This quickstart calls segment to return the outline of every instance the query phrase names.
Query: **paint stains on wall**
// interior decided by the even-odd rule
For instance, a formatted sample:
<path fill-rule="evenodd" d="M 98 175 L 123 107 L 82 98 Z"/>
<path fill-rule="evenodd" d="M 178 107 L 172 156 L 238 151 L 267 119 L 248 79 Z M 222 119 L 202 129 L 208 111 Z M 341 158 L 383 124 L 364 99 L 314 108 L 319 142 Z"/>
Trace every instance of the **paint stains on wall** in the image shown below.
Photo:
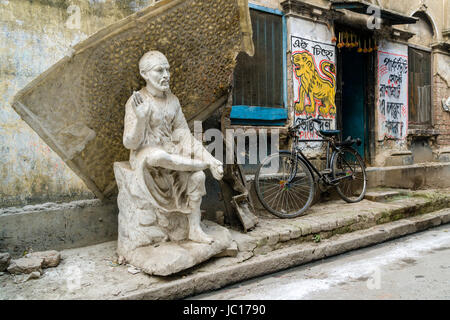
<path fill-rule="evenodd" d="M 20 118 L 10 105 L 12 98 L 19 90 L 60 59 L 72 52 L 71 47 L 100 29 L 148 5 L 153 4 L 154 0 L 103 1 L 77 0 L 70 1 L 62 0 L 0 0 L 0 154 L 0 207 L 21 205 L 43 201 L 70 200 L 94 197 L 84 184 L 44 142 Z M 70 6 L 75 6 L 80 10 L 68 10 Z M 79 25 L 67 22 L 79 21 Z M 73 14 L 80 14 L 76 18 Z"/>

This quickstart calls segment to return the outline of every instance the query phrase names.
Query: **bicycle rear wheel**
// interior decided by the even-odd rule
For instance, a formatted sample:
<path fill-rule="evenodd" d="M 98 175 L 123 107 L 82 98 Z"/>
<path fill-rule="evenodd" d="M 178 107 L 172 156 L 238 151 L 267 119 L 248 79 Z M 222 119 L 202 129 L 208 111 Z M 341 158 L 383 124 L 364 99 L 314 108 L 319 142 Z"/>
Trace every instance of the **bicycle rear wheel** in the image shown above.
<path fill-rule="evenodd" d="M 281 218 L 293 218 L 302 215 L 310 206 L 314 196 L 314 179 L 310 170 L 304 162 L 299 158 L 295 159 L 291 152 L 286 151 L 275 154 L 269 156 L 260 164 L 255 175 L 255 185 L 258 198 L 264 207 L 273 214 Z"/>
<path fill-rule="evenodd" d="M 333 156 L 332 163 L 332 173 L 334 179 L 343 178 L 336 187 L 336 189 L 341 198 L 347 202 L 354 203 L 361 201 L 365 196 L 367 185 L 367 177 L 364 164 L 362 159 L 358 152 L 352 148 L 343 148 Z"/>

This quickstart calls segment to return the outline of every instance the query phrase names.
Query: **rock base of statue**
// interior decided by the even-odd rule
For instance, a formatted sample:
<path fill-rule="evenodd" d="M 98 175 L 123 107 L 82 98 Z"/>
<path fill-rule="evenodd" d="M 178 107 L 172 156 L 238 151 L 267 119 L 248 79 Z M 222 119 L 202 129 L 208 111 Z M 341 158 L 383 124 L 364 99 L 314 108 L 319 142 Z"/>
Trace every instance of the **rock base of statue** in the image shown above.
<path fill-rule="evenodd" d="M 174 274 L 192 267 L 206 261 L 230 247 L 232 240 L 229 232 L 227 229 L 209 221 L 204 221 L 203 231 L 215 240 L 212 244 L 207 244 L 199 243 L 187 240 L 178 242 L 164 242 L 157 244 L 139 248 L 127 253 L 126 260 L 132 265 L 141 269 L 146 273 L 151 275 L 166 276 Z"/>
<path fill-rule="evenodd" d="M 166 213 L 161 213 L 149 203 L 146 188 L 139 188 L 140 183 L 134 183 L 141 176 L 131 168 L 129 162 L 118 162 L 113 165 L 119 191 L 118 198 L 119 213 L 118 222 L 119 226 L 118 235 L 118 255 L 124 257 L 127 262 L 151 275 L 167 276 L 195 266 L 224 251 L 232 245 L 231 235 L 227 229 L 209 221 L 203 221 L 202 226 L 203 231 L 215 240 L 212 244 L 199 243 L 188 240 L 189 225 L 187 214 L 178 212 Z"/>

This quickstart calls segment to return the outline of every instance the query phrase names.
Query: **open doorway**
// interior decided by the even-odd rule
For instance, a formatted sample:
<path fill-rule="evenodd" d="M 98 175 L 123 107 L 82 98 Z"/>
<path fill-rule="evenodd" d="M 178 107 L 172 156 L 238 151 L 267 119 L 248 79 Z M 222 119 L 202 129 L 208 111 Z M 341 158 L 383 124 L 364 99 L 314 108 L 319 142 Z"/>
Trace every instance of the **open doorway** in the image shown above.
<path fill-rule="evenodd" d="M 374 155 L 375 132 L 374 128 L 375 104 L 374 94 L 375 90 L 375 60 L 377 49 L 376 42 L 371 34 L 366 33 L 347 27 L 336 27 L 336 33 L 338 37 L 337 62 L 337 86 L 336 101 L 338 109 L 338 127 L 341 131 L 343 140 L 350 136 L 356 138 L 360 138 L 362 142 L 361 146 L 355 147 L 368 165 L 371 163 Z"/>

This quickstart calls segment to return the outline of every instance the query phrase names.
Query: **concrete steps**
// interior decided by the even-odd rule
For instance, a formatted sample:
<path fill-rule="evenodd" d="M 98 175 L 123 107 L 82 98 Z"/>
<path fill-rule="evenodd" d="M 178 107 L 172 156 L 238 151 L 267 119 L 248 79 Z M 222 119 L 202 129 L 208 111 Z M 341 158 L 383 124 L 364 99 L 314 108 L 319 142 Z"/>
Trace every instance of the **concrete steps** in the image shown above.
<path fill-rule="evenodd" d="M 421 215 L 442 209 L 450 207 L 450 190 L 421 191 L 393 190 L 389 189 L 385 191 L 378 189 L 367 193 L 374 201 L 365 200 L 354 204 L 348 204 L 341 199 L 313 205 L 308 211 L 306 215 L 293 219 L 279 219 L 266 213 L 261 218 L 257 228 L 245 234 L 238 232 L 233 232 L 240 252 L 248 252 L 254 255 L 265 254 L 278 249 L 305 242 L 319 242 L 324 239 L 330 238 L 336 235 L 367 229 L 377 225 L 381 225 L 390 222 Z"/>
<path fill-rule="evenodd" d="M 367 191 L 364 198 L 370 201 L 381 202 L 385 202 L 395 197 L 408 196 L 410 191 L 406 190 L 396 190 L 382 189 L 380 190 L 374 189 Z"/>

